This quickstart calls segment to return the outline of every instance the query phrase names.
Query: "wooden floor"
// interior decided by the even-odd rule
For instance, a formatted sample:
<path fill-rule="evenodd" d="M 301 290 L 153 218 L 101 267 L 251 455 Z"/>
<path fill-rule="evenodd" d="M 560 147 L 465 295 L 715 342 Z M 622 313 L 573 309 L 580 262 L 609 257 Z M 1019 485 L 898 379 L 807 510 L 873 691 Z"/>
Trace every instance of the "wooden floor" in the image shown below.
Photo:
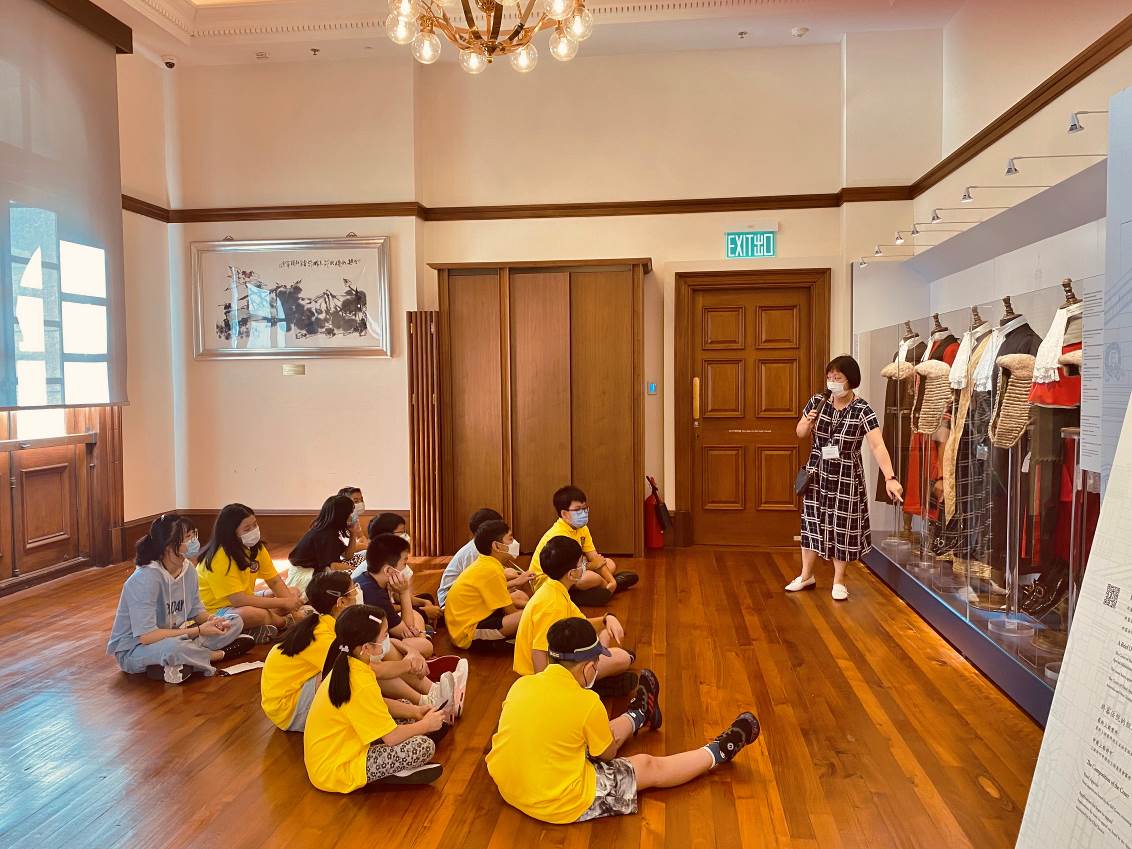
<path fill-rule="evenodd" d="M 636 562 L 642 583 L 614 601 L 643 664 L 655 669 L 661 681 L 664 728 L 632 742 L 625 750 L 662 754 L 704 744 L 740 710 L 752 708 L 763 722 L 763 738 L 733 763 L 684 788 L 644 793 L 639 815 L 564 827 L 545 826 L 502 804 L 482 760 L 511 676 L 509 659 L 474 659 L 465 716 L 439 749 L 446 773 L 434 787 L 359 792 L 345 798 L 311 788 L 302 765 L 302 737 L 277 731 L 258 708 L 258 672 L 194 681 L 181 687 L 125 676 L 103 652 L 126 566 L 90 571 L 0 601 L 0 846 L 112 849 L 288 847 L 496 849 L 532 846 L 581 847 L 819 847 L 823 849 L 992 849 L 1013 847 L 1040 740 L 1039 729 L 861 566 L 853 567 L 850 602 L 837 605 L 825 590 L 788 597 L 780 589 L 797 571 L 797 554 L 724 553 L 693 549 Z M 436 585 L 435 571 L 422 574 L 422 584 Z"/>

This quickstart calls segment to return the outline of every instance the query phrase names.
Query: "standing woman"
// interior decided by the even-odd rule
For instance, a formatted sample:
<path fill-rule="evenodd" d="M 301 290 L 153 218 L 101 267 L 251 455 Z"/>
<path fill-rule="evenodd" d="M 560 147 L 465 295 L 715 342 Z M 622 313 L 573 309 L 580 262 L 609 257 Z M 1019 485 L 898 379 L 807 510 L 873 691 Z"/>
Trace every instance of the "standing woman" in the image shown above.
<path fill-rule="evenodd" d="M 302 605 L 299 592 L 288 587 L 279 576 L 265 545 L 262 541 L 257 519 L 250 507 L 235 503 L 224 506 L 217 518 L 211 538 L 201 555 L 196 568 L 202 601 L 209 613 L 222 615 L 233 610 L 243 619 L 246 632 L 252 634 L 258 643 L 271 642 L 288 624 L 294 624 L 294 614 Z M 269 589 L 260 594 L 255 591 L 257 577 L 264 580 Z"/>
<path fill-rule="evenodd" d="M 843 580 L 847 564 L 857 560 L 871 549 L 868 495 L 861 456 L 862 442 L 867 442 L 885 479 L 886 492 L 893 501 L 901 501 L 903 490 L 895 475 L 876 415 L 868 403 L 855 394 L 861 382 L 860 366 L 851 356 L 843 355 L 832 360 L 826 367 L 827 391 L 824 395 L 814 395 L 806 405 L 795 429 L 799 438 L 813 435 L 807 468 L 811 474 L 809 486 L 804 494 L 801 528 L 802 573 L 784 588 L 789 592 L 816 588 L 814 571 L 819 557 L 834 562 L 833 600 L 842 601 L 850 596 Z"/>
<path fill-rule="evenodd" d="M 347 562 L 355 552 L 355 541 L 351 526 L 356 510 L 354 501 L 348 496 L 340 494 L 326 499 L 318 516 L 289 554 L 290 567 L 286 581 L 289 586 L 304 593 L 315 574 L 328 570 L 350 570 L 353 564 Z"/>

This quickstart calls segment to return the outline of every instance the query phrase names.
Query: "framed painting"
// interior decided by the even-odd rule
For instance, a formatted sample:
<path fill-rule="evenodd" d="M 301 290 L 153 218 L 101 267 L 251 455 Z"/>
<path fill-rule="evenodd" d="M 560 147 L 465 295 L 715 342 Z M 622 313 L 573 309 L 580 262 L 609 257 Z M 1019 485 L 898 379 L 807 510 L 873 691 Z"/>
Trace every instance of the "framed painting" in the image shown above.
<path fill-rule="evenodd" d="M 194 242 L 190 245 L 193 282 L 194 352 L 196 359 L 351 357 L 387 357 L 391 355 L 389 320 L 389 237 L 351 237 L 328 239 Z"/>

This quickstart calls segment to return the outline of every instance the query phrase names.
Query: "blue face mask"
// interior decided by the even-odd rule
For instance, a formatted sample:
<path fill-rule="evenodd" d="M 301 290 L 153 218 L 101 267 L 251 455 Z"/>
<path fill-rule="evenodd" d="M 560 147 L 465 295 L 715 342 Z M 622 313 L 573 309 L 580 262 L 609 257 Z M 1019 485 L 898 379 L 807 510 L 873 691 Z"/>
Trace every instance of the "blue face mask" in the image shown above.
<path fill-rule="evenodd" d="M 198 538 L 192 538 L 188 541 L 185 556 L 191 559 L 196 557 L 200 550 L 200 543 Z"/>
<path fill-rule="evenodd" d="M 588 508 L 574 510 L 569 512 L 570 517 L 569 522 L 573 528 L 578 529 L 587 526 L 590 513 Z"/>

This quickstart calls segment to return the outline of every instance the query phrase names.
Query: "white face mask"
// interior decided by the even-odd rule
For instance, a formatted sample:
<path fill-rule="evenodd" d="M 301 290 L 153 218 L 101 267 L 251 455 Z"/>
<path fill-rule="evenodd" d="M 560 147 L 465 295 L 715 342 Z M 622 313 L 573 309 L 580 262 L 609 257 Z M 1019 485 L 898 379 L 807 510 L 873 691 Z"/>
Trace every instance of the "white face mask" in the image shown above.
<path fill-rule="evenodd" d="M 364 503 L 356 503 L 351 516 L 351 523 L 357 523 L 365 509 Z"/>
<path fill-rule="evenodd" d="M 844 396 L 849 391 L 845 383 L 834 381 L 827 381 L 827 389 L 833 397 L 838 398 Z"/>
<path fill-rule="evenodd" d="M 364 604 L 363 594 L 360 587 L 355 587 L 352 596 L 352 600 L 351 604 L 355 606 Z"/>
<path fill-rule="evenodd" d="M 406 565 L 401 571 L 401 576 L 407 580 L 413 578 L 414 573 L 410 566 Z"/>
<path fill-rule="evenodd" d="M 381 641 L 381 650 L 380 657 L 382 658 L 388 654 L 390 650 L 391 646 L 391 641 L 388 635 Z"/>
<path fill-rule="evenodd" d="M 598 677 L 596 664 L 594 667 L 594 675 L 592 680 L 588 680 L 584 685 L 585 689 L 590 690 L 593 688 L 596 683 Z M 583 677 L 585 680 L 585 673 L 583 669 Z"/>
<path fill-rule="evenodd" d="M 240 536 L 240 540 L 246 547 L 250 548 L 258 543 L 261 538 L 261 533 L 258 524 L 255 528 Z"/>
<path fill-rule="evenodd" d="M 410 535 L 406 532 L 402 532 L 395 535 L 399 537 L 411 544 L 411 539 Z"/>
<path fill-rule="evenodd" d="M 514 538 L 508 546 L 508 553 L 512 559 L 518 558 L 520 554 L 520 542 Z"/>

